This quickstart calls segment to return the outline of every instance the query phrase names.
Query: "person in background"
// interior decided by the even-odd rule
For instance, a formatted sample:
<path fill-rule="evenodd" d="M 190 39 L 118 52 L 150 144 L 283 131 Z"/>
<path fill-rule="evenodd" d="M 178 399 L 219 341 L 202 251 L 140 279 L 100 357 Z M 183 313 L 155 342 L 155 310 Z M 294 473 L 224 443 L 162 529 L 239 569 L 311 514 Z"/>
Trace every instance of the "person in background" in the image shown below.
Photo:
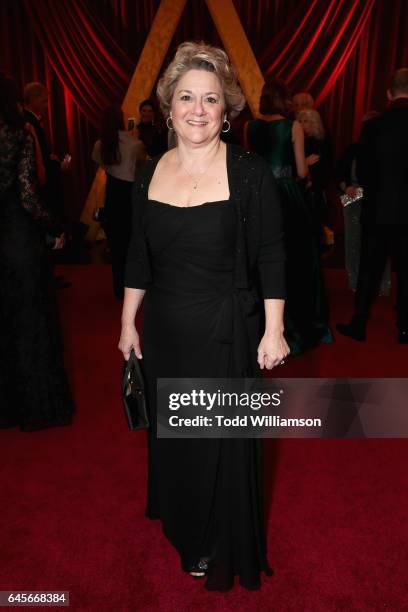
<path fill-rule="evenodd" d="M 344 236 L 345 264 L 348 280 L 348 286 L 352 291 L 356 291 L 360 259 L 361 243 L 361 227 L 360 220 L 362 203 L 362 199 L 359 198 L 346 205 L 343 205 L 344 227 Z M 346 195 L 353 199 L 358 195 L 362 185 L 359 185 L 356 173 L 356 160 L 358 153 L 359 143 L 355 142 L 348 146 L 339 159 L 336 170 L 336 177 L 338 186 L 342 194 Z M 391 261 L 389 257 L 382 278 L 380 290 L 380 295 L 389 295 L 391 288 Z M 364 116 L 362 120 L 364 122 L 379 116 L 379 111 L 369 111 Z"/>
<path fill-rule="evenodd" d="M 365 122 L 361 135 L 357 157 L 356 170 L 357 179 L 364 191 L 361 214 L 361 254 L 353 317 L 348 324 L 338 324 L 337 329 L 341 334 L 359 341 L 366 340 L 366 329 L 372 305 L 377 294 L 388 256 L 392 253 L 395 255 L 397 279 L 397 315 L 398 341 L 403 344 L 408 344 L 408 157 L 407 153 L 408 131 L 408 67 L 394 72 L 387 95 L 390 101 L 390 107 L 378 117 Z"/>
<path fill-rule="evenodd" d="M 311 111 L 316 110 L 315 105 L 315 101 L 312 95 L 308 92 L 301 92 L 295 94 L 292 99 L 292 106 L 295 120 L 300 118 L 298 116 L 301 111 Z M 332 156 L 333 147 L 332 143 L 332 139 L 328 125 L 321 113 L 319 113 L 320 118 L 323 128 L 325 135 L 326 145 Z"/>
<path fill-rule="evenodd" d="M 41 190 L 41 197 L 53 215 L 63 221 L 64 219 L 64 212 L 62 206 L 61 171 L 67 171 L 70 167 L 71 161 L 68 155 L 61 162 L 56 155 L 51 152 L 44 126 L 44 122 L 48 112 L 49 92 L 43 84 L 36 82 L 28 83 L 24 88 L 24 116 L 25 120 L 32 128 L 36 135 L 41 152 L 43 165 L 45 170 L 45 183 Z"/>
<path fill-rule="evenodd" d="M 315 221 L 316 227 L 316 234 L 321 245 L 325 240 L 325 235 L 324 227 L 328 226 L 328 209 L 326 189 L 331 176 L 332 160 L 332 153 L 319 112 L 313 109 L 305 109 L 297 112 L 297 119 L 301 124 L 304 130 L 305 136 L 305 153 L 310 175 L 310 183 L 308 191 L 308 201 L 311 206 Z"/>
<path fill-rule="evenodd" d="M 0 318 L 0 427 L 20 427 L 24 432 L 54 426 L 71 424 L 74 406 L 64 367 L 62 342 L 58 319 L 56 299 L 45 236 L 53 231 L 51 215 L 39 198 L 37 187 L 37 174 L 34 139 L 29 131 L 24 128 L 25 121 L 15 82 L 0 74 Z"/>
<path fill-rule="evenodd" d="M 92 159 L 104 169 L 107 177 L 103 224 L 111 254 L 113 286 L 115 296 L 121 300 L 124 294 L 124 270 L 127 251 L 130 237 L 131 219 L 131 193 L 136 174 L 140 166 L 145 160 L 146 156 L 145 147 L 139 138 L 124 130 L 124 117 L 120 108 L 113 106 L 108 106 L 104 111 L 101 124 L 101 138 L 95 143 L 92 153 Z"/>
<path fill-rule="evenodd" d="M 304 134 L 301 124 L 288 118 L 292 110 L 290 91 L 284 83 L 274 78 L 269 78 L 265 83 L 261 95 L 259 108 L 260 118 L 249 122 L 245 128 L 245 137 L 246 145 L 265 159 L 271 168 L 275 177 L 282 202 L 287 256 L 286 270 L 287 290 L 287 299 L 285 307 L 285 335 L 293 355 L 315 346 L 321 342 L 332 342 L 332 336 L 328 324 L 328 305 L 324 289 L 319 255 L 315 233 L 314 220 L 307 202 L 303 182 L 308 174 L 304 148 Z"/>
<path fill-rule="evenodd" d="M 139 108 L 140 121 L 137 127 L 140 139 L 145 145 L 147 155 L 152 158 L 166 151 L 168 147 L 166 130 L 161 127 L 158 121 L 158 114 L 153 100 L 147 99 L 140 103 Z"/>
<path fill-rule="evenodd" d="M 47 116 L 49 95 L 47 88 L 40 82 L 32 82 L 25 85 L 23 94 L 24 106 L 24 119 L 35 139 L 36 145 L 36 163 L 40 197 L 44 205 L 51 214 L 55 222 L 54 229 L 55 235 L 46 234 L 46 242 L 50 247 L 62 248 L 65 243 L 66 235 L 64 230 L 65 216 L 63 205 L 64 200 L 61 182 L 61 172 L 67 171 L 70 167 L 71 162 L 69 156 L 60 161 L 57 156 L 51 153 L 44 125 L 44 121 Z M 61 276 L 53 276 L 56 287 L 61 289 L 70 287 L 71 283 Z"/>
<path fill-rule="evenodd" d="M 307 92 L 300 92 L 293 95 L 292 101 L 293 105 L 293 109 L 296 119 L 298 113 L 303 110 L 314 110 L 314 100 L 311 94 Z"/>

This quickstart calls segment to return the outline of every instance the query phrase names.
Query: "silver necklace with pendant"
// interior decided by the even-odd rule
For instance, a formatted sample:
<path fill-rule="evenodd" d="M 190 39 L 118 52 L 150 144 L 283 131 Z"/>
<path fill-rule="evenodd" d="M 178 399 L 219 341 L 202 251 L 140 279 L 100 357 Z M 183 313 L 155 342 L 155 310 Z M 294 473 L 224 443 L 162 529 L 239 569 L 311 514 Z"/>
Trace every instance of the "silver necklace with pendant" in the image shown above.
<path fill-rule="evenodd" d="M 191 179 L 193 183 L 193 190 L 197 190 L 199 184 L 204 175 L 207 173 L 214 161 L 217 156 L 219 148 L 219 146 L 217 150 L 217 151 L 210 163 L 204 172 L 200 173 L 200 177 L 197 181 L 194 177 L 186 168 L 179 157 L 180 163 L 182 167 L 186 173 Z"/>

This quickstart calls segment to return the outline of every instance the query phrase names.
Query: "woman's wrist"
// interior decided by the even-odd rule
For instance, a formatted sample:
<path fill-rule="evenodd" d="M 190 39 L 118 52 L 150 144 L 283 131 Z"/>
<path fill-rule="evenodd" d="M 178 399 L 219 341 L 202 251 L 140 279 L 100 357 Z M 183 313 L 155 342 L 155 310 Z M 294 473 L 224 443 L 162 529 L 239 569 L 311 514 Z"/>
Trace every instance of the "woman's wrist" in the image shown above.
<path fill-rule="evenodd" d="M 282 299 L 269 298 L 264 300 L 265 310 L 265 325 L 264 336 L 271 339 L 282 337 L 284 330 L 284 322 L 283 318 L 284 314 L 284 300 Z"/>
<path fill-rule="evenodd" d="M 283 324 L 282 326 L 279 326 L 271 328 L 266 328 L 264 334 L 265 337 L 269 337 L 271 338 L 283 336 L 284 330 Z"/>
<path fill-rule="evenodd" d="M 135 323 L 134 319 L 132 320 L 122 320 L 121 326 L 122 324 L 122 329 L 133 328 L 135 327 Z"/>

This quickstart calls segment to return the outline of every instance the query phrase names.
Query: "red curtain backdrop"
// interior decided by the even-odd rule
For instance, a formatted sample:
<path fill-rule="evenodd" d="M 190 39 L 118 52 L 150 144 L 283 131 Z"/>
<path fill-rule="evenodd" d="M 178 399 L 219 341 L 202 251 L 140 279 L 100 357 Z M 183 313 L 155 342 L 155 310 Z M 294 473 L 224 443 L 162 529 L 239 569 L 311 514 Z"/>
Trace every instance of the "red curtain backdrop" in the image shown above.
<path fill-rule="evenodd" d="M 93 176 L 93 168 L 89 158 L 91 146 L 97 135 L 97 127 L 101 111 L 106 104 L 122 100 L 157 9 L 159 0 L 36 0 L 2 0 L 0 6 L 2 50 L 1 57 L 1 70 L 13 75 L 21 85 L 34 80 L 44 82 L 50 92 L 50 137 L 54 150 L 62 156 L 69 151 L 73 158 L 73 171 L 66 181 L 69 188 L 69 208 L 73 219 L 80 213 Z M 337 153 L 358 136 L 362 115 L 369 109 L 383 109 L 386 103 L 386 88 L 392 71 L 408 63 L 408 47 L 405 41 L 408 22 L 408 2 L 403 0 L 239 0 L 233 0 L 256 56 L 265 75 L 273 73 L 285 79 L 294 91 L 308 90 L 313 94 L 330 130 Z M 220 42 L 204 0 L 190 0 L 179 24 L 169 51 L 171 56 L 177 43 L 187 39 L 203 39 L 216 45 Z"/>
<path fill-rule="evenodd" d="M 343 69 L 359 38 L 373 7 L 374 0 L 357 0 L 347 1 L 331 0 L 327 2 L 305 0 L 301 3 L 288 26 L 282 30 L 276 41 L 274 38 L 262 54 L 260 59 L 266 74 L 275 74 L 297 90 L 310 91 L 315 97 L 317 107 L 320 105 L 332 88 Z"/>
<path fill-rule="evenodd" d="M 98 121 L 103 110 L 112 100 L 124 96 L 129 82 L 134 70 L 134 63 L 120 47 L 92 11 L 80 0 L 68 2 L 60 2 L 52 0 L 24 0 L 24 7 L 31 20 L 38 39 L 58 77 L 71 94 L 79 108 L 90 122 Z"/>

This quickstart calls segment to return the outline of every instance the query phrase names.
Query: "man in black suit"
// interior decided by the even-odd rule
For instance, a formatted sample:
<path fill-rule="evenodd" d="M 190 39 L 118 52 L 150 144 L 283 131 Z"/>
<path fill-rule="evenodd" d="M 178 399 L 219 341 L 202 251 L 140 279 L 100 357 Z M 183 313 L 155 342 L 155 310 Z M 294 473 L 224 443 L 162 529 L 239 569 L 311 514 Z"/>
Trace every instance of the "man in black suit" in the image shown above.
<path fill-rule="evenodd" d="M 45 86 L 37 82 L 33 82 L 26 85 L 24 89 L 24 120 L 33 127 L 40 148 L 42 161 L 45 173 L 45 182 L 39 189 L 41 199 L 55 220 L 53 235 L 47 235 L 47 244 L 54 249 L 64 248 L 65 240 L 65 235 L 63 230 L 64 216 L 62 204 L 63 202 L 61 184 L 61 171 L 69 168 L 69 162 L 65 160 L 61 163 L 56 156 L 51 154 L 45 130 L 42 124 L 48 112 L 48 101 L 49 95 Z M 57 288 L 67 288 L 72 284 L 60 276 L 54 278 Z"/>
<path fill-rule="evenodd" d="M 41 151 L 42 161 L 45 171 L 45 184 L 41 191 L 41 195 L 45 203 L 51 212 L 58 217 L 63 218 L 61 190 L 60 182 L 61 178 L 61 171 L 67 170 L 69 166 L 69 161 L 65 160 L 60 162 L 56 156 L 51 153 L 46 134 L 43 125 L 43 121 L 47 114 L 48 110 L 48 99 L 49 95 L 45 86 L 40 83 L 34 82 L 26 85 L 24 89 L 24 117 L 26 121 L 31 124 L 35 132 L 39 145 Z"/>
<path fill-rule="evenodd" d="M 357 177 L 364 190 L 364 198 L 361 215 L 362 234 L 361 241 L 361 256 L 355 303 L 355 312 L 349 324 L 337 324 L 337 330 L 344 335 L 363 342 L 366 337 L 366 327 L 372 304 L 377 294 L 388 255 L 393 253 L 395 257 L 397 278 L 397 326 L 399 330 L 399 343 L 408 343 L 408 67 L 397 71 L 393 76 L 390 88 L 387 92 L 390 102 L 389 108 L 379 117 L 365 123 L 362 133 L 357 161 Z"/>

